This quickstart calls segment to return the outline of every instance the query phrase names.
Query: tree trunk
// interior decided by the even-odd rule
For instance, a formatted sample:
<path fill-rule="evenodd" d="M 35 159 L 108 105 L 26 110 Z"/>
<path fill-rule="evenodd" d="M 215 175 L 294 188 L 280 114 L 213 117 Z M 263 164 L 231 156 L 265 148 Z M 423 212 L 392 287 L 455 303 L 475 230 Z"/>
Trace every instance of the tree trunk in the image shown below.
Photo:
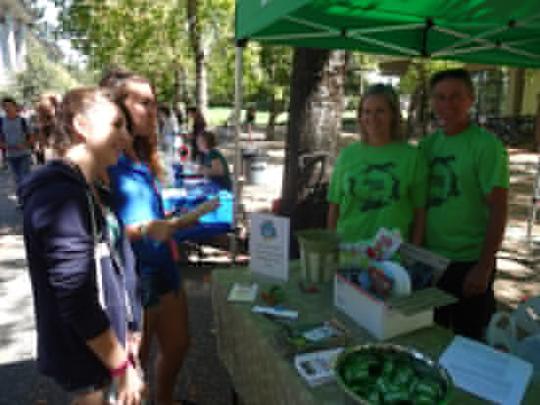
<path fill-rule="evenodd" d="M 538 94 L 537 95 L 537 105 L 535 123 L 535 131 L 536 151 L 540 153 L 540 93 Z"/>
<path fill-rule="evenodd" d="M 198 0 L 188 0 L 187 5 L 187 12 L 189 31 L 190 42 L 195 58 L 195 100 L 197 108 L 205 115 L 207 110 L 207 80 L 206 67 L 205 52 L 202 41 L 198 9 Z"/>
<path fill-rule="evenodd" d="M 525 85 L 525 79 L 526 77 L 524 68 L 516 68 L 513 73 L 514 77 L 514 87 L 512 109 L 512 115 L 517 116 L 521 115 Z"/>
<path fill-rule="evenodd" d="M 278 111 L 277 110 L 277 104 L 275 95 L 272 95 L 270 99 L 269 108 L 269 113 L 266 131 L 266 140 L 269 141 L 273 141 L 275 136 L 275 123 Z"/>
<path fill-rule="evenodd" d="M 293 70 L 291 84 L 291 93 L 289 109 L 289 121 L 286 138 L 286 150 L 281 212 L 287 215 L 291 213 L 299 193 L 298 186 L 299 171 L 298 158 L 300 152 L 323 151 L 329 151 L 333 154 L 337 153 L 338 138 L 341 128 L 341 118 L 343 107 L 343 91 L 345 67 L 345 53 L 341 51 L 320 50 L 299 48 L 295 50 L 293 61 Z"/>
<path fill-rule="evenodd" d="M 172 103 L 173 101 L 173 106 L 176 107 L 180 101 L 182 97 L 181 90 L 181 83 L 182 79 L 181 68 L 182 67 L 176 66 L 174 68 L 174 89 L 173 98 Z"/>
<path fill-rule="evenodd" d="M 420 62 L 415 65 L 418 73 L 418 83 L 411 97 L 408 112 L 406 137 L 411 138 L 417 138 L 425 136 L 433 128 L 430 128 L 430 113 L 428 95 L 428 87 L 426 67 L 424 63 Z"/>

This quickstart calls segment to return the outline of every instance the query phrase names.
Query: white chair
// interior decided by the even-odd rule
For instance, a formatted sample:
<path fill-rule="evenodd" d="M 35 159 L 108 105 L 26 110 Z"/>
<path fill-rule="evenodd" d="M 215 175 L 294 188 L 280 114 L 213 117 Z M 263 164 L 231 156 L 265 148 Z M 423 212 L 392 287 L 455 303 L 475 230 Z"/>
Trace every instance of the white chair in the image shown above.
<path fill-rule="evenodd" d="M 519 304 L 513 314 L 517 330 L 516 331 L 518 338 L 522 335 L 533 335 L 540 334 L 540 296 L 538 297 L 531 298 Z"/>
<path fill-rule="evenodd" d="M 488 344 L 496 349 L 511 353 L 515 353 L 516 347 L 516 329 L 515 322 L 511 314 L 506 312 L 497 312 L 492 317 L 488 326 L 486 334 L 486 339 Z"/>
<path fill-rule="evenodd" d="M 540 158 L 537 164 L 533 181 L 533 186 L 531 199 L 531 203 L 528 216 L 527 223 L 527 239 L 529 243 L 533 243 L 532 236 L 532 232 L 533 228 L 538 216 L 538 211 L 540 211 Z"/>
<path fill-rule="evenodd" d="M 534 365 L 537 371 L 540 371 L 540 297 L 535 297 L 522 302 L 512 313 L 504 312 L 498 312 L 494 314 L 488 326 L 486 337 L 487 343 L 491 346 L 500 350 L 506 351 L 520 357 Z"/>

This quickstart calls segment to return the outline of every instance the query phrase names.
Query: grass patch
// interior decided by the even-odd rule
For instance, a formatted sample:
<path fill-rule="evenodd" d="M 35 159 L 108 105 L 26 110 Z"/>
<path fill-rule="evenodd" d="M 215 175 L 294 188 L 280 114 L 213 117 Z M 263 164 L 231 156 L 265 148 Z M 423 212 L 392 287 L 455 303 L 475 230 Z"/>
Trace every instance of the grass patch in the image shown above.
<path fill-rule="evenodd" d="M 224 125 L 228 120 L 232 120 L 232 108 L 228 107 L 212 106 L 214 107 L 209 107 L 207 121 L 210 126 L 219 126 Z M 257 111 L 256 115 L 255 124 L 258 126 L 266 126 L 267 124 L 269 115 L 268 111 Z M 284 112 L 279 114 L 276 120 L 277 125 L 286 124 L 288 119 L 288 112 Z M 241 122 L 245 121 L 246 110 L 244 108 L 241 112 Z"/>
<path fill-rule="evenodd" d="M 221 126 L 226 124 L 228 120 L 232 120 L 232 107 L 214 106 L 209 108 L 208 111 L 207 121 L 210 126 Z M 356 110 L 345 110 L 342 115 L 342 119 L 343 129 L 349 131 L 356 131 L 357 121 L 357 114 Z M 260 127 L 265 127 L 268 122 L 269 112 L 264 110 L 257 110 L 255 124 Z M 283 125 L 287 124 L 288 118 L 288 112 L 281 112 L 276 119 L 276 125 Z M 246 109 L 241 110 L 241 122 L 243 123 L 245 120 Z"/>

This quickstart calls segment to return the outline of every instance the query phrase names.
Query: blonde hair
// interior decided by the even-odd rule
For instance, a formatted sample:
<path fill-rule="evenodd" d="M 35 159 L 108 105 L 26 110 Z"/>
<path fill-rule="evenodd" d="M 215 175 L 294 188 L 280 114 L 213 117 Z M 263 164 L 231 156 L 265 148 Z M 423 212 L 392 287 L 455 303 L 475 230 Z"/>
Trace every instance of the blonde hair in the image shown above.
<path fill-rule="evenodd" d="M 382 96 L 388 104 L 392 116 L 392 120 L 390 129 L 391 133 L 390 135 L 392 140 L 402 140 L 403 138 L 401 127 L 401 117 L 399 97 L 393 87 L 389 85 L 379 83 L 374 85 L 369 86 L 362 96 L 359 103 L 357 111 L 357 115 L 359 122 L 361 117 L 364 101 L 371 96 Z M 360 128 L 363 138 L 366 136 L 360 123 Z"/>

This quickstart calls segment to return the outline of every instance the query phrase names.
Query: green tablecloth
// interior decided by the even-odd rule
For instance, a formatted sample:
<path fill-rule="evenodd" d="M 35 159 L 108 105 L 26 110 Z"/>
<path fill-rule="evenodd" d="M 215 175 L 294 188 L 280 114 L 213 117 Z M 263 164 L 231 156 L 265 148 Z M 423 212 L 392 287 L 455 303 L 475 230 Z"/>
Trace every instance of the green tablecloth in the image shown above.
<path fill-rule="evenodd" d="M 230 288 L 234 282 L 248 282 L 252 280 L 252 273 L 243 267 L 223 270 L 215 270 L 212 274 L 212 299 L 217 330 L 218 351 L 222 361 L 230 373 L 235 389 L 246 405 L 291 404 L 297 405 L 308 404 L 343 404 L 347 399 L 335 382 L 311 389 L 297 373 L 290 357 L 283 352 L 276 340 L 280 326 L 262 316 L 250 313 L 252 304 L 228 303 L 227 296 Z M 333 304 L 333 284 L 322 286 L 319 293 L 311 294 L 301 292 L 298 286 L 299 274 L 297 264 L 291 265 L 290 281 L 283 286 L 286 293 L 285 307 L 299 310 L 301 323 L 317 322 L 337 318 L 345 323 L 352 334 L 353 343 L 358 344 L 374 341 L 370 335 L 335 308 Z M 437 326 L 433 326 L 400 336 L 389 341 L 414 348 L 436 359 L 451 341 L 453 337 L 451 332 Z M 462 405 L 484 403 L 484 401 L 455 388 L 451 403 Z M 540 381 L 534 380 L 529 386 L 524 404 L 540 404 Z M 260 282 L 261 290 L 270 286 Z"/>

